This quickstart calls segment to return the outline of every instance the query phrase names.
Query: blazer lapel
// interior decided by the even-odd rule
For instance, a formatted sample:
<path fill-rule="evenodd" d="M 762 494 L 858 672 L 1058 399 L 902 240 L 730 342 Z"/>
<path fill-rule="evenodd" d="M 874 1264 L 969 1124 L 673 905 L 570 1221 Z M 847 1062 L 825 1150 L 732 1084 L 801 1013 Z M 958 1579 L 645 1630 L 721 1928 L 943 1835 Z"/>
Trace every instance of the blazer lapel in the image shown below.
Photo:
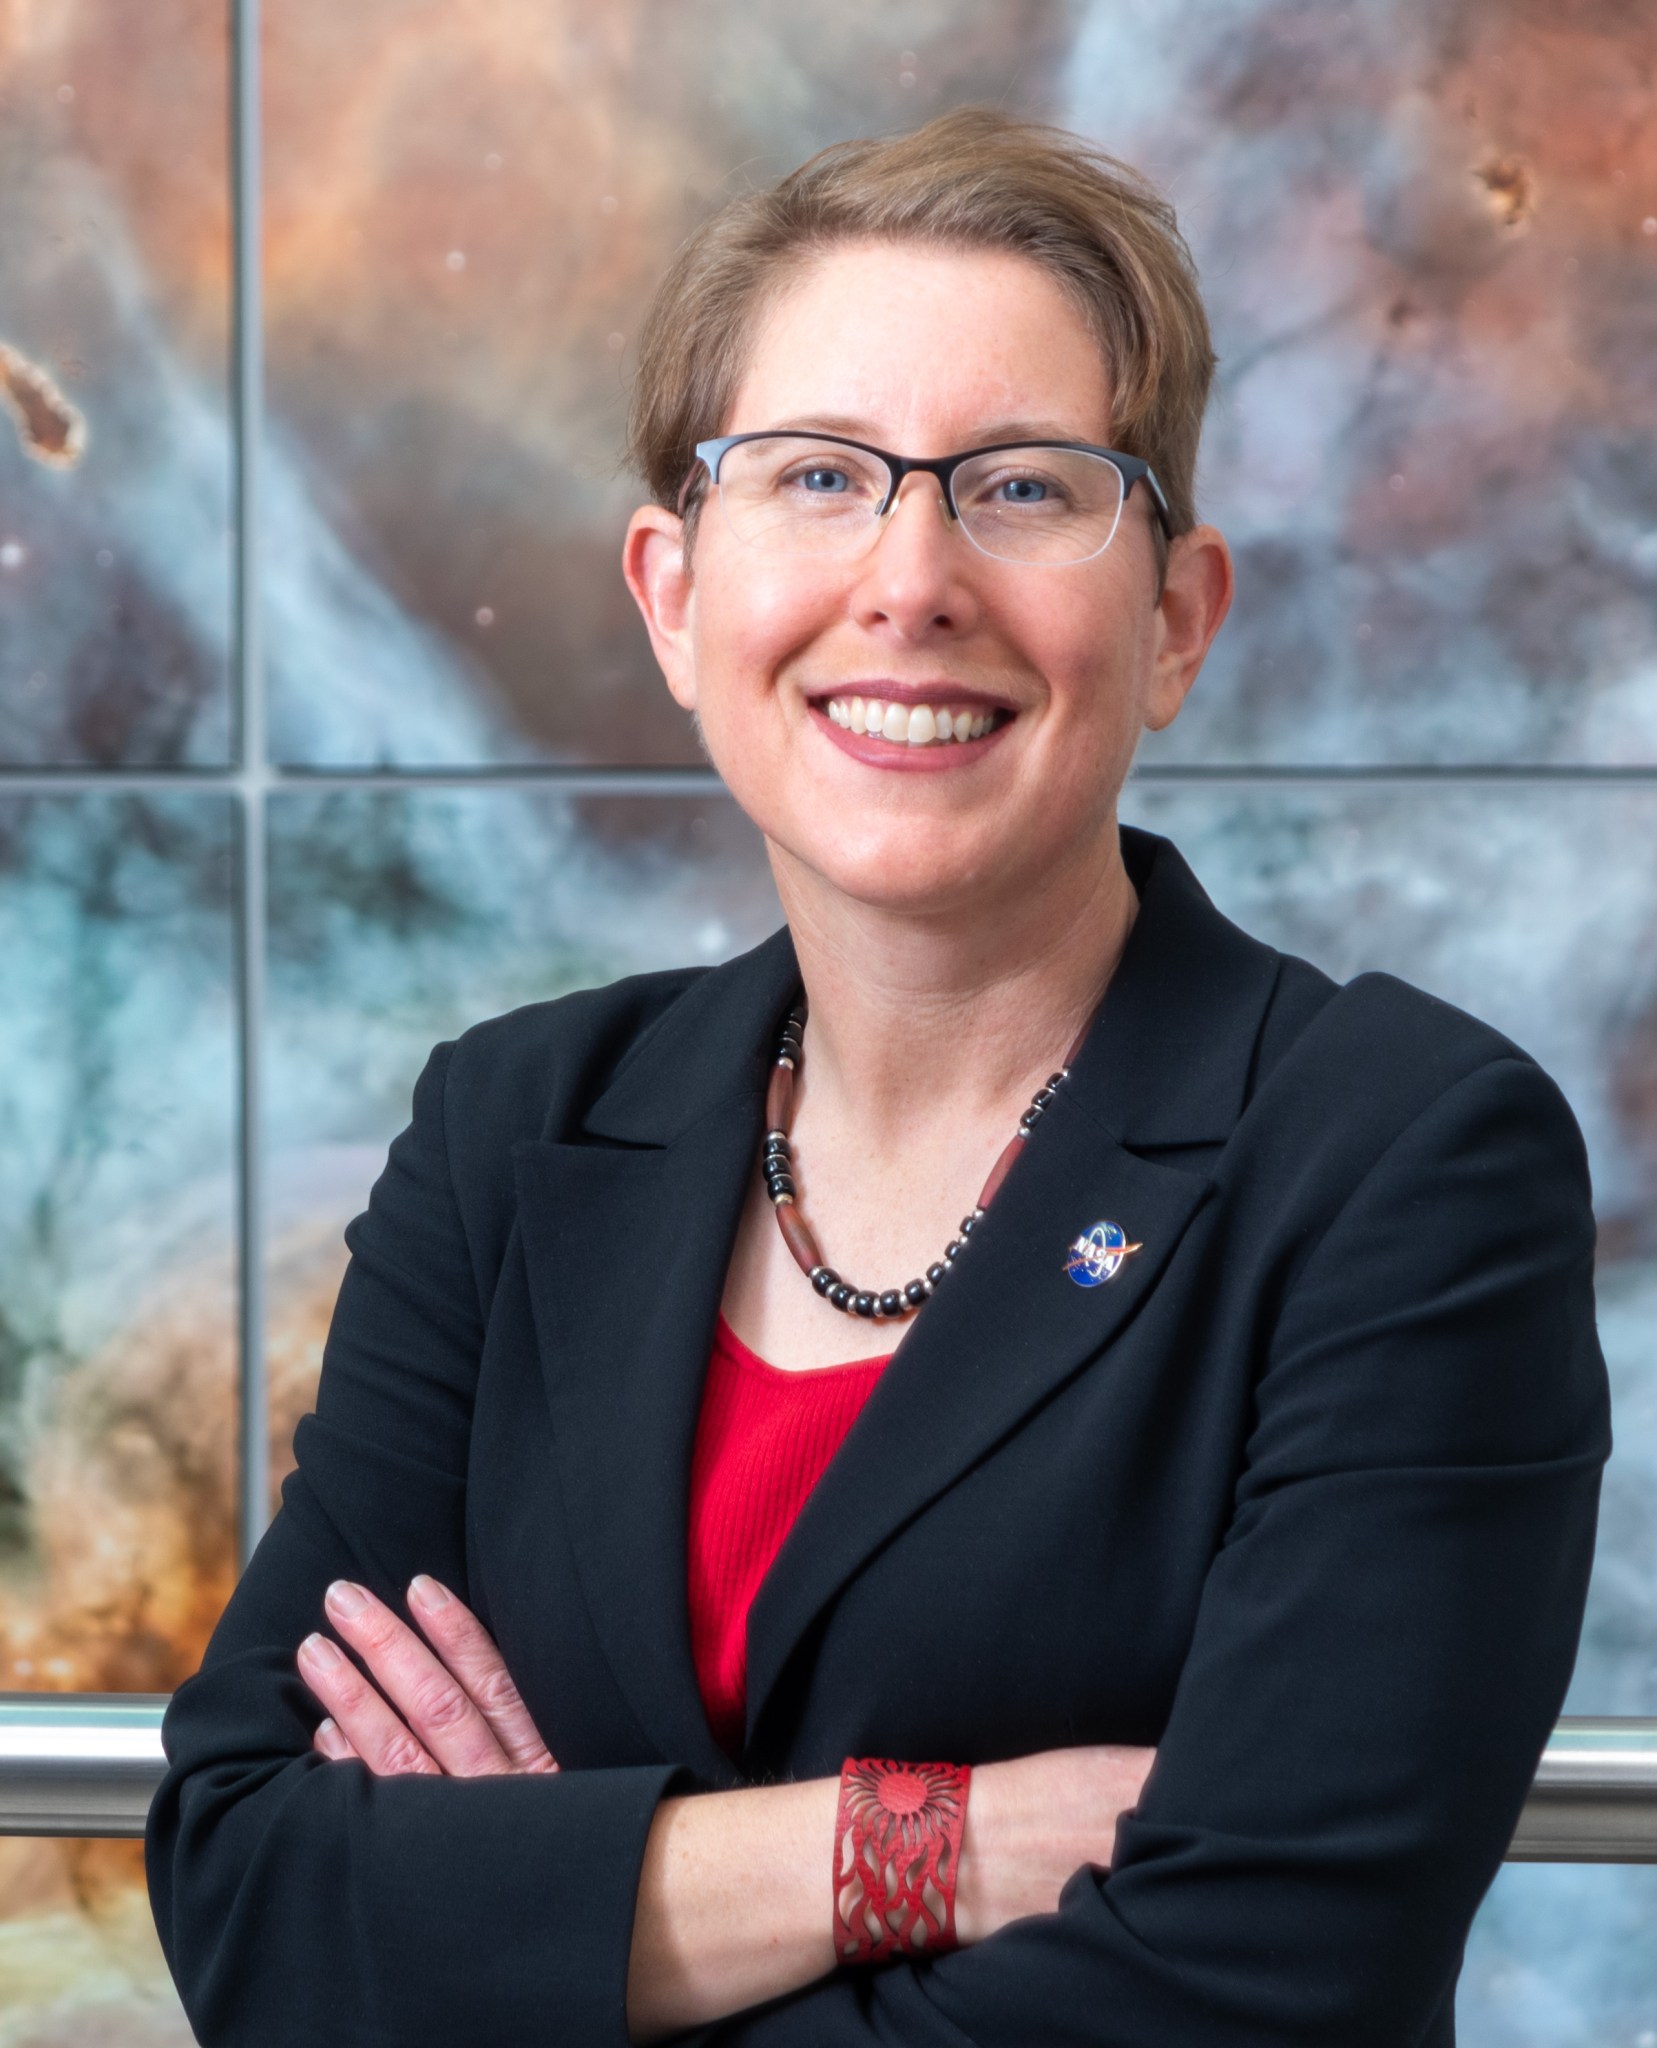
<path fill-rule="evenodd" d="M 884 1541 L 987 1452 L 1058 1386 L 1106 1347 L 1149 1292 L 1210 1185 L 1206 1176 L 1140 1160 L 1075 1111 L 1053 1104 L 971 1241 L 969 1252 L 906 1334 L 794 1524 L 753 1603 L 748 1624 L 748 1741 L 790 1654 L 822 1607 Z M 1128 1258 L 1111 1282 L 1084 1290 L 1064 1274 L 1067 1249 L 1080 1231 L 1108 1218 L 1144 1248 Z"/>
<path fill-rule="evenodd" d="M 798 1517 L 754 1601 L 748 1626 L 747 1737 L 749 1744 L 788 1659 L 824 1605 L 885 1541 L 1076 1372 L 1100 1357 L 1151 1290 L 1212 1184 L 1206 1173 L 1141 1156 L 1145 1152 L 1224 1139 L 1241 1113 L 1254 1048 L 1280 957 L 1227 922 L 1212 905 L 1171 843 L 1125 827 L 1123 848 L 1141 897 L 1140 914 L 1085 1047 L 953 1273 L 912 1325 Z M 1142 1246 L 1106 1285 L 1079 1288 L 1064 1273 L 1066 1254 L 1079 1232 L 1111 1220 Z"/>
<path fill-rule="evenodd" d="M 1125 826 L 1121 844 L 1142 904 L 1122 960 L 1076 1064 L 948 1282 L 912 1326 L 791 1530 L 754 1602 L 748 1625 L 748 1740 L 812 1619 L 881 1544 L 1073 1374 L 1101 1357 L 1153 1287 L 1211 1185 L 1206 1173 L 1145 1154 L 1224 1139 L 1236 1123 L 1279 955 L 1231 926 L 1213 907 L 1170 841 Z M 661 1756 L 684 1761 L 715 1786 L 739 1776 L 706 1724 L 689 1639 L 686 1539 L 690 1467 L 702 1387 L 737 1221 L 759 1146 L 769 1045 L 799 978 L 786 929 L 749 954 L 700 978 L 644 1032 L 574 1133 L 516 1146 L 520 1222 L 569 1526 L 592 1619 L 619 1683 Z M 1064 1276 L 1065 1253 L 1079 1232 L 1109 1219 L 1142 1246 L 1107 1285 L 1083 1290 Z"/>
<path fill-rule="evenodd" d="M 618 1682 L 663 1758 L 686 1762 L 710 1783 L 735 1783 L 737 1774 L 708 1727 L 696 1680 L 689 1633 L 686 1542 L 689 1475 L 701 1393 L 736 1225 L 760 1144 L 767 1048 L 798 981 L 787 932 L 695 983 L 636 1049 L 570 1141 L 533 1140 L 514 1147 L 522 1240 L 571 1537 L 590 1614 Z"/>

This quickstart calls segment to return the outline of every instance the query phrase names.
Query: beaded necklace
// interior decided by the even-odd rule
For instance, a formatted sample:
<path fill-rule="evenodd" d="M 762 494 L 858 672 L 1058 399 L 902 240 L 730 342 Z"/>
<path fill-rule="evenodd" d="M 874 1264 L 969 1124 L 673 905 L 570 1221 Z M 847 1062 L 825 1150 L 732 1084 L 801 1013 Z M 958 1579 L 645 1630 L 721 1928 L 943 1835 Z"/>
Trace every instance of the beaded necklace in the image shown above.
<path fill-rule="evenodd" d="M 794 1110 L 795 1076 L 803 1061 L 803 1033 L 808 1009 L 803 997 L 789 1012 L 778 1045 L 766 1100 L 766 1133 L 761 1167 L 781 1233 L 789 1251 L 820 1296 L 845 1313 L 876 1319 L 911 1315 L 925 1303 L 959 1257 L 1042 1114 L 1067 1076 L 1091 1023 L 1082 1025 L 1061 1066 L 1036 1092 L 1015 1133 L 997 1159 L 971 1213 L 962 1220 L 958 1234 L 923 1275 L 901 1287 L 877 1292 L 856 1289 L 824 1262 L 810 1228 L 798 1211 L 788 1132 Z"/>

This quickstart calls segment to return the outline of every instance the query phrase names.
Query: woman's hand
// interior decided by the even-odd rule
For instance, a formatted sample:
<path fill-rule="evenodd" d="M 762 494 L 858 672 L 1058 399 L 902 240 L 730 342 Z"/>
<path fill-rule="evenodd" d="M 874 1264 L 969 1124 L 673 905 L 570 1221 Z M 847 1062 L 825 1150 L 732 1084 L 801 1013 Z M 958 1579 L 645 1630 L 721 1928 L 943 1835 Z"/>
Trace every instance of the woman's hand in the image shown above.
<path fill-rule="evenodd" d="M 1110 1865 L 1118 1818 L 1136 1804 L 1157 1751 L 1152 1747 L 1093 1745 L 1045 1751 L 974 1768 L 968 1799 L 956 1896 L 956 1929 L 963 1944 L 984 1939 L 1010 1921 L 1030 1914 L 1056 1912 L 1063 1885 L 1084 1864 Z"/>
<path fill-rule="evenodd" d="M 313 1746 L 330 1761 L 361 1759 L 376 1776 L 413 1773 L 473 1776 L 556 1771 L 559 1767 L 542 1741 L 492 1638 L 461 1600 L 433 1579 L 420 1574 L 410 1584 L 407 1604 L 427 1639 L 426 1643 L 365 1587 L 337 1580 L 324 1596 L 327 1615 L 345 1642 L 361 1657 L 381 1690 L 370 1684 L 334 1643 L 320 1633 L 307 1637 L 298 1652 L 299 1673 L 328 1714 L 313 1736 Z"/>

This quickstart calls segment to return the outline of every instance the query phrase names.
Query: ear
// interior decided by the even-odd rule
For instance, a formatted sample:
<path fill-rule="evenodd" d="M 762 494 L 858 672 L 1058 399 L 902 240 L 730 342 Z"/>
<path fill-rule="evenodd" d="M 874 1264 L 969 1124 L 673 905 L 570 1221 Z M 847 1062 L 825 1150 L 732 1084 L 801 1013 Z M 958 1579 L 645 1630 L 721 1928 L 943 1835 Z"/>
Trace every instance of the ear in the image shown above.
<path fill-rule="evenodd" d="M 682 708 L 693 713 L 697 705 L 693 651 L 694 588 L 686 559 L 684 520 L 659 505 L 649 504 L 637 508 L 629 521 L 622 552 L 623 574 L 640 611 L 671 695 Z"/>
<path fill-rule="evenodd" d="M 1162 730 L 1175 718 L 1231 605 L 1234 589 L 1234 567 L 1227 543 L 1215 527 L 1200 525 L 1170 540 L 1167 574 L 1154 621 L 1155 649 L 1144 723 L 1149 730 Z"/>

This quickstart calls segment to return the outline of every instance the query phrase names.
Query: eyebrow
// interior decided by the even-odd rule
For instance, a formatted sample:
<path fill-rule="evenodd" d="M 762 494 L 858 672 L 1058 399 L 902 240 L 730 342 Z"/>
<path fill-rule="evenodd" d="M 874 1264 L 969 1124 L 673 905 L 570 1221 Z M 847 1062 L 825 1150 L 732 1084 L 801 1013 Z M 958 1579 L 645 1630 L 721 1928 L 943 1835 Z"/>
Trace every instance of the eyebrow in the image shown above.
<path fill-rule="evenodd" d="M 1003 420 L 989 423 L 978 430 L 968 447 L 986 447 L 1005 442 L 1026 441 L 1087 441 L 1091 438 L 1057 422 L 1037 420 Z M 834 414 L 813 414 L 793 417 L 771 423 L 769 427 L 757 431 L 830 433 L 861 441 L 869 441 L 874 431 L 868 421 Z"/>

